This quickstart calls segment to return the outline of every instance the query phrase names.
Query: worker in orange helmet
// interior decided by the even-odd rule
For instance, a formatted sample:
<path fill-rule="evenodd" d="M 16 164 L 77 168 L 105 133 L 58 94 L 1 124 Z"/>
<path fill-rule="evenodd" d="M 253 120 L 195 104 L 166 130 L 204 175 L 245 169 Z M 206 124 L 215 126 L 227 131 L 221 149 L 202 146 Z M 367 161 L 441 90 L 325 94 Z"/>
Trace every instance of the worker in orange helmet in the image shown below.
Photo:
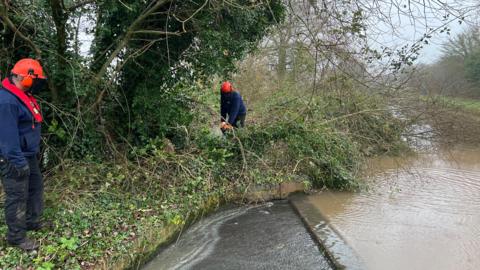
<path fill-rule="evenodd" d="M 43 179 L 39 167 L 39 161 L 37 157 L 39 152 L 41 135 L 41 124 L 43 120 L 39 105 L 33 95 L 44 87 L 46 80 L 42 67 L 39 62 L 33 59 L 26 58 L 17 62 L 11 71 L 10 75 L 2 81 L 0 88 L 0 171 L 4 190 L 6 195 L 4 207 L 5 213 L 5 219 L 8 227 L 7 234 L 7 243 L 26 251 L 37 249 L 39 244 L 25 235 L 28 230 L 39 230 L 45 225 L 40 220 L 43 209 Z"/>
<path fill-rule="evenodd" d="M 246 109 L 243 100 L 239 92 L 234 90 L 233 85 L 228 81 L 224 81 L 221 86 L 221 128 L 223 132 L 230 129 L 234 127 L 245 127 Z"/>

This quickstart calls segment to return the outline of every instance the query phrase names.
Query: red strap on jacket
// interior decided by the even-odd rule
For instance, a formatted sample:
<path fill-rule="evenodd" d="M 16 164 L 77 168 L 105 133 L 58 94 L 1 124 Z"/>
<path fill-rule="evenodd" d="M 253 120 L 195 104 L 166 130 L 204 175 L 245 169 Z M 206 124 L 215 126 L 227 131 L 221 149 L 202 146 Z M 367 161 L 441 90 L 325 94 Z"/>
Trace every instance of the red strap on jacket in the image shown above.
<path fill-rule="evenodd" d="M 43 118 L 40 112 L 40 108 L 36 100 L 31 94 L 27 94 L 23 91 L 18 88 L 13 84 L 12 84 L 8 78 L 5 78 L 2 82 L 3 88 L 10 92 L 18 98 L 29 110 L 32 114 L 34 118 L 37 123 L 41 123 L 43 120 Z"/>

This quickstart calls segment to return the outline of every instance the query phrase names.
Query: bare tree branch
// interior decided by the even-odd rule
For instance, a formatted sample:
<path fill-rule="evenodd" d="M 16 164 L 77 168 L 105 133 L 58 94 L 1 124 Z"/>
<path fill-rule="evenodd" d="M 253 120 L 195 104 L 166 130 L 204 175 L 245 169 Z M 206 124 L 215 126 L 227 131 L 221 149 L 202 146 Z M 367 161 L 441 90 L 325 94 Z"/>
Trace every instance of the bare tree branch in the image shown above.
<path fill-rule="evenodd" d="M 67 12 L 72 12 L 79 8 L 89 4 L 95 3 L 97 1 L 95 0 L 83 0 L 85 1 L 81 1 L 75 4 L 74 5 L 67 8 L 66 9 Z"/>
<path fill-rule="evenodd" d="M 154 30 L 139 30 L 132 32 L 135 34 L 145 34 L 156 35 L 160 35 L 164 36 L 166 35 L 181 36 L 182 33 L 180 32 L 170 32 Z"/>
<path fill-rule="evenodd" d="M 35 54 L 36 58 L 40 59 L 42 53 L 38 46 L 29 38 L 20 31 L 16 26 L 10 19 L 8 16 L 7 5 L 8 5 L 6 1 L 5 0 L 0 8 L 0 17 L 8 27 L 12 31 L 22 39 L 26 42 L 33 51 Z"/>

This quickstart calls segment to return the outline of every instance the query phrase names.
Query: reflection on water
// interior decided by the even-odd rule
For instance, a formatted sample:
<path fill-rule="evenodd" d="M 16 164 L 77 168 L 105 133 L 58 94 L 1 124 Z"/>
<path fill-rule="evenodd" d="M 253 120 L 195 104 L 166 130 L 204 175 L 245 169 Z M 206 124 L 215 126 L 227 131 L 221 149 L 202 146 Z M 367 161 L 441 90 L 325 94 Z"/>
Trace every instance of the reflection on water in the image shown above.
<path fill-rule="evenodd" d="M 324 192 L 309 197 L 309 202 L 318 207 L 360 256 L 369 269 L 463 269 L 467 270 L 480 268 L 480 148 L 442 151 L 436 154 L 424 154 L 404 159 L 384 159 L 373 160 L 366 171 L 367 180 L 372 188 L 368 191 L 359 193 L 335 192 Z"/>

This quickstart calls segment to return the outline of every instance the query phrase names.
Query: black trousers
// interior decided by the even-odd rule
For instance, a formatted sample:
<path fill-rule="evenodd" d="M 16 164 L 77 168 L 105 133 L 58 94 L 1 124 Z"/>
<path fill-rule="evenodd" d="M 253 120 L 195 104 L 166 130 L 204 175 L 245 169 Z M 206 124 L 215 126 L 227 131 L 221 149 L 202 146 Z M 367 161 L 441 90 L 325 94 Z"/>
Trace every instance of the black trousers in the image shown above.
<path fill-rule="evenodd" d="M 41 174 L 38 161 L 36 157 L 27 157 L 30 169 L 30 175 L 23 177 L 12 177 L 5 173 L 2 173 L 2 182 L 6 197 L 4 207 L 6 223 L 8 227 L 7 236 L 7 241 L 12 244 L 16 244 L 20 243 L 25 239 L 27 230 L 38 226 L 40 217 L 43 211 L 44 204 L 43 201 L 43 178 Z"/>

